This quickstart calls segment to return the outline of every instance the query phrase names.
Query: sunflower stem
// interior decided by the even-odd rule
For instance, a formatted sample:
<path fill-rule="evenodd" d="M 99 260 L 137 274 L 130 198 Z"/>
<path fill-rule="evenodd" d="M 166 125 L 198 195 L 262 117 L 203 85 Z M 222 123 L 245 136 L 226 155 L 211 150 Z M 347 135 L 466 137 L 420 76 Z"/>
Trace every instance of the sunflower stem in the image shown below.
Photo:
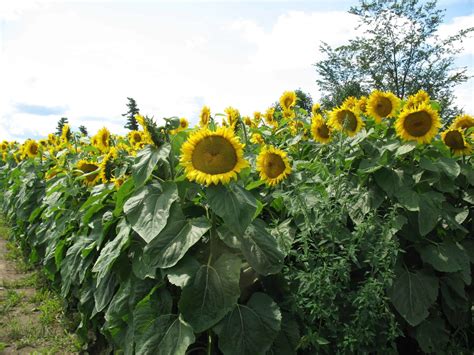
<path fill-rule="evenodd" d="M 241 118 L 242 117 L 239 117 L 239 121 L 241 126 L 243 130 L 245 142 L 245 145 L 248 146 L 248 137 L 246 128 L 244 123 Z"/>

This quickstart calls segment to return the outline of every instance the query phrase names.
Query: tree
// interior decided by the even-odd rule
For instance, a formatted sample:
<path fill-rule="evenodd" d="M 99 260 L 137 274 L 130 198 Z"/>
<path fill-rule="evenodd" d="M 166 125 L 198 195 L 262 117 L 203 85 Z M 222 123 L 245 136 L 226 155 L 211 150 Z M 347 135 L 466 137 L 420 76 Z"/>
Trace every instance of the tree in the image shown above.
<path fill-rule="evenodd" d="M 133 98 L 127 97 L 128 101 L 127 106 L 129 111 L 121 116 L 127 117 L 127 122 L 125 126 L 124 127 L 130 130 L 138 130 L 139 128 L 138 124 L 134 116 L 139 113 L 139 110 L 137 106 L 136 102 Z"/>
<path fill-rule="evenodd" d="M 365 94 L 373 89 L 391 91 L 401 99 L 422 89 L 441 104 L 443 114 L 448 117 L 460 112 L 453 104 L 453 88 L 468 79 L 467 68 L 455 68 L 453 56 L 461 51 L 460 44 L 469 32 L 474 31 L 473 27 L 461 30 L 455 35 L 442 39 L 437 32 L 443 20 L 444 12 L 436 7 L 437 1 L 422 2 L 418 0 L 389 0 L 385 1 L 373 0 L 361 0 L 359 6 L 352 7 L 349 12 L 359 17 L 359 28 L 364 29 L 363 35 L 350 40 L 348 44 L 334 48 L 323 42 L 320 49 L 327 57 L 315 64 L 319 76 L 317 83 L 324 94 L 322 101 L 336 105 L 341 103 L 341 93 L 346 92 L 356 96 Z"/>
<path fill-rule="evenodd" d="M 56 134 L 59 136 L 61 136 L 64 125 L 69 123 L 67 118 L 66 117 L 62 117 L 58 122 L 56 130 Z"/>
<path fill-rule="evenodd" d="M 86 127 L 84 125 L 80 125 L 82 126 L 79 126 L 79 130 L 84 136 L 88 136 L 88 132 Z"/>

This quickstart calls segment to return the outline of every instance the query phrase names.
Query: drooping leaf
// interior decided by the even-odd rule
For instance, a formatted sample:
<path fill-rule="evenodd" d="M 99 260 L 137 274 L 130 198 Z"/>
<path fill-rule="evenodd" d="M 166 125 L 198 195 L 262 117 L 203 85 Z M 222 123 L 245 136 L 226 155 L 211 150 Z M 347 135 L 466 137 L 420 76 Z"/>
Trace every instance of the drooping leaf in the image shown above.
<path fill-rule="evenodd" d="M 251 222 L 257 208 L 256 198 L 249 192 L 237 184 L 232 184 L 227 187 L 222 185 L 212 186 L 208 187 L 206 192 L 211 209 L 220 217 L 223 219 L 224 223 L 231 231 L 237 235 L 243 235 L 246 229 Z"/>
<path fill-rule="evenodd" d="M 442 353 L 446 346 L 449 340 L 449 334 L 445 326 L 443 319 L 436 317 L 431 317 L 426 320 L 417 326 L 415 330 L 415 337 L 419 345 L 423 352 L 427 354 L 438 353 Z"/>
<path fill-rule="evenodd" d="M 164 270 L 164 272 L 167 276 L 170 283 L 174 285 L 182 288 L 187 285 L 192 278 L 196 273 L 200 267 L 199 263 L 196 259 L 189 255 L 185 255 L 177 264 L 170 268 Z"/>
<path fill-rule="evenodd" d="M 226 253 L 221 255 L 217 261 L 210 265 L 202 265 L 196 273 L 191 281 L 183 288 L 179 304 L 179 308 L 184 318 L 193 328 L 195 332 L 201 332 L 211 327 L 221 320 L 235 305 L 240 294 L 239 284 L 241 261 L 236 255 Z"/>
<path fill-rule="evenodd" d="M 266 225 L 262 220 L 256 219 L 247 229 L 243 237 L 239 237 L 241 244 L 241 250 L 247 261 L 260 275 L 269 275 L 279 272 L 283 266 L 283 263 L 285 255 L 281 250 L 275 237 L 270 234 L 266 229 Z"/>
<path fill-rule="evenodd" d="M 172 182 L 166 182 L 160 185 L 156 183 L 145 186 L 135 192 L 127 201 L 124 206 L 124 211 L 133 229 L 148 243 L 152 241 L 165 227 L 167 223 L 171 206 L 178 198 L 178 193 L 176 185 Z"/>
<path fill-rule="evenodd" d="M 420 249 L 420 254 L 424 262 L 431 264 L 436 270 L 444 272 L 454 272 L 464 270 L 470 270 L 469 257 L 463 247 L 458 243 L 449 241 L 445 241 L 437 245 L 429 244 Z"/>
<path fill-rule="evenodd" d="M 440 166 L 442 171 L 443 171 L 452 178 L 455 178 L 460 174 L 461 170 L 460 166 L 457 164 L 455 160 L 450 158 L 444 157 L 440 157 L 438 161 L 435 163 Z"/>
<path fill-rule="evenodd" d="M 377 184 L 390 196 L 394 195 L 397 191 L 401 185 L 401 180 L 399 176 L 396 171 L 386 168 L 378 170 L 374 173 L 374 177 Z"/>
<path fill-rule="evenodd" d="M 439 206 L 433 198 L 433 193 L 425 193 L 419 195 L 419 208 L 418 219 L 419 231 L 422 236 L 427 235 L 436 225 L 441 214 L 441 211 Z"/>
<path fill-rule="evenodd" d="M 94 294 L 95 308 L 96 312 L 100 312 L 105 309 L 105 308 L 109 303 L 113 297 L 118 283 L 117 277 L 115 273 L 107 273 L 104 278 L 97 282 L 94 290 Z"/>
<path fill-rule="evenodd" d="M 146 180 L 148 180 L 154 169 L 159 160 L 166 160 L 169 155 L 170 151 L 170 145 L 167 143 L 162 146 L 158 148 L 152 145 L 148 145 L 140 151 L 138 153 L 136 157 L 135 162 L 132 168 L 132 172 L 135 182 L 136 186 L 140 186 L 144 184 Z"/>
<path fill-rule="evenodd" d="M 267 353 L 269 355 L 290 355 L 297 354 L 296 349 L 300 340 L 300 336 L 299 327 L 297 322 L 290 313 L 286 312 L 282 312 L 281 328 L 277 336 L 270 349 Z"/>
<path fill-rule="evenodd" d="M 428 309 L 436 300 L 438 293 L 438 280 L 434 275 L 423 270 L 412 272 L 405 269 L 400 271 L 388 294 L 391 300 L 396 309 L 400 314 L 410 325 L 415 326 L 422 322 L 429 314 Z"/>
<path fill-rule="evenodd" d="M 214 329 L 219 337 L 218 344 L 221 351 L 227 355 L 255 355 L 264 354 L 269 350 L 281 327 L 281 313 L 278 306 L 270 297 L 263 293 L 258 292 L 254 293 L 246 305 L 237 304 Z"/>
<path fill-rule="evenodd" d="M 211 227 L 209 221 L 204 217 L 193 219 L 186 219 L 181 209 L 180 204 L 176 202 L 171 207 L 169 214 L 170 216 L 166 225 L 162 231 L 144 248 L 143 257 L 144 262 L 150 267 L 168 268 L 174 266 L 186 253 Z"/>

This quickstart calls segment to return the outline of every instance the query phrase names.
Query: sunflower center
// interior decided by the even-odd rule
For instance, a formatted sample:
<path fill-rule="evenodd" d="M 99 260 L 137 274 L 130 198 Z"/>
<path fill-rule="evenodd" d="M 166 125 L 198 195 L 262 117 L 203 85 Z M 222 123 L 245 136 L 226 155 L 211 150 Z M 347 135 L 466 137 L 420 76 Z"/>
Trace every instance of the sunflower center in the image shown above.
<path fill-rule="evenodd" d="M 380 97 L 378 101 L 375 108 L 376 112 L 378 113 L 380 117 L 387 117 L 387 115 L 389 115 L 392 110 L 392 105 L 391 101 L 388 98 L 384 97 Z"/>
<path fill-rule="evenodd" d="M 354 113 L 349 110 L 341 110 L 339 114 L 339 121 L 342 127 L 347 130 L 352 131 L 356 131 L 357 125 L 357 119 Z"/>
<path fill-rule="evenodd" d="M 36 144 L 32 144 L 29 148 L 29 151 L 31 155 L 36 155 L 38 151 L 38 146 Z"/>
<path fill-rule="evenodd" d="M 211 136 L 206 137 L 196 144 L 195 148 L 192 155 L 192 163 L 195 169 L 211 175 L 226 173 L 233 170 L 238 160 L 235 148 L 226 138 L 219 136 Z"/>
<path fill-rule="evenodd" d="M 423 111 L 420 111 L 409 114 L 404 121 L 404 129 L 412 136 L 417 137 L 421 137 L 425 135 L 431 129 L 432 125 L 432 118 L 427 112 Z"/>
<path fill-rule="evenodd" d="M 284 100 L 284 106 L 288 108 L 293 104 L 293 101 L 291 97 L 286 97 Z"/>
<path fill-rule="evenodd" d="M 109 145 L 108 144 L 108 138 L 107 134 L 103 134 L 101 137 L 102 144 L 105 146 Z"/>
<path fill-rule="evenodd" d="M 451 148 L 454 149 L 461 149 L 465 148 L 464 141 L 462 134 L 458 131 L 450 131 L 446 133 L 445 140 L 444 140 L 446 145 Z"/>
<path fill-rule="evenodd" d="M 141 142 L 142 138 L 141 140 L 141 135 L 137 133 L 133 135 L 135 136 L 133 137 L 134 141 L 138 143 Z"/>
<path fill-rule="evenodd" d="M 329 130 L 328 128 L 325 124 L 317 128 L 318 135 L 323 138 L 329 138 Z"/>
<path fill-rule="evenodd" d="M 265 174 L 270 178 L 275 178 L 282 174 L 285 170 L 285 165 L 283 160 L 280 155 L 272 153 L 268 153 L 265 157 L 265 160 L 263 165 Z"/>

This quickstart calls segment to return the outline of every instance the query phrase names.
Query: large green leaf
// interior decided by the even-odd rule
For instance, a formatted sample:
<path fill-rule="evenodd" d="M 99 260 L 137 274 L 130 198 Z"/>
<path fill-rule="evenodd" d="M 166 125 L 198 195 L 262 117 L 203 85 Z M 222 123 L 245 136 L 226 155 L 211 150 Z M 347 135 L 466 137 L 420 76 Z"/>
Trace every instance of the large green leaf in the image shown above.
<path fill-rule="evenodd" d="M 200 267 L 199 263 L 196 259 L 189 255 L 185 255 L 176 265 L 168 269 L 165 269 L 164 272 L 167 276 L 170 283 L 181 288 L 187 285 L 192 279 Z"/>
<path fill-rule="evenodd" d="M 266 294 L 257 292 L 250 299 L 246 305 L 236 305 L 232 311 L 214 328 L 219 337 L 218 344 L 221 351 L 227 355 L 253 355 L 264 354 L 269 350 L 279 331 L 281 326 L 281 313 L 277 304 Z"/>
<path fill-rule="evenodd" d="M 436 225 L 441 212 L 439 205 L 434 197 L 434 193 L 425 193 L 419 195 L 419 210 L 418 217 L 419 233 L 423 236 L 427 235 Z"/>
<path fill-rule="evenodd" d="M 262 220 L 256 219 L 247 229 L 243 237 L 238 238 L 241 243 L 241 250 L 247 261 L 259 274 L 268 275 L 279 272 L 283 266 L 283 262 L 285 255 L 281 250 L 275 237 L 274 237 L 265 229 L 266 225 Z"/>
<path fill-rule="evenodd" d="M 441 318 L 437 317 L 431 317 L 416 327 L 415 332 L 415 337 L 419 345 L 423 352 L 427 354 L 431 354 L 435 353 L 437 354 L 442 353 L 446 346 L 449 340 L 449 333 L 445 326 L 445 322 Z"/>
<path fill-rule="evenodd" d="M 300 335 L 298 323 L 290 313 L 286 312 L 282 312 L 281 329 L 267 354 L 268 355 L 290 355 L 297 354 L 296 349 L 300 340 Z"/>
<path fill-rule="evenodd" d="M 136 191 L 127 201 L 124 206 L 124 210 L 128 220 L 136 232 L 148 243 L 152 241 L 165 227 L 167 223 L 171 206 L 178 198 L 178 193 L 176 185 L 172 182 L 164 182 L 163 184 L 154 183 L 154 184 L 145 186 Z"/>
<path fill-rule="evenodd" d="M 135 351 L 137 355 L 142 355 L 146 354 L 155 355 L 185 355 L 187 349 L 195 340 L 193 329 L 181 319 L 178 315 L 169 314 L 167 315 L 159 316 L 147 329 L 136 345 Z"/>
<path fill-rule="evenodd" d="M 170 145 L 166 143 L 162 146 L 158 148 L 152 145 L 148 145 L 137 154 L 132 170 L 133 177 L 135 181 L 136 186 L 140 186 L 144 184 L 146 180 L 150 177 L 157 163 L 160 159 L 165 160 L 169 156 L 170 150 Z"/>
<path fill-rule="evenodd" d="M 438 280 L 433 274 L 420 270 L 412 273 L 403 268 L 398 275 L 388 294 L 393 304 L 397 310 L 407 321 L 410 325 L 415 326 L 422 322 L 429 314 L 428 309 L 436 300 L 438 293 Z"/>
<path fill-rule="evenodd" d="M 378 170 L 374 173 L 374 177 L 377 184 L 390 196 L 394 195 L 398 190 L 401 185 L 401 179 L 397 171 L 388 168 L 385 168 Z"/>
<path fill-rule="evenodd" d="M 460 174 L 461 170 L 460 166 L 458 165 L 454 159 L 445 157 L 440 157 L 436 164 L 441 167 L 442 171 L 443 171 L 452 178 L 455 178 Z"/>
<path fill-rule="evenodd" d="M 145 248 L 143 254 L 143 261 L 150 267 L 168 268 L 174 266 L 186 253 L 211 227 L 209 222 L 206 218 L 186 219 L 181 209 L 180 204 L 176 202 L 171 206 L 170 213 L 170 217 L 165 227 Z"/>
<path fill-rule="evenodd" d="M 122 219 L 118 224 L 117 229 L 118 233 L 115 238 L 108 242 L 106 244 L 102 249 L 98 258 L 93 267 L 92 271 L 96 273 L 97 282 L 100 283 L 101 279 L 108 273 L 111 267 L 115 261 L 121 253 L 123 248 L 127 245 L 130 240 L 130 236 L 131 228 L 125 220 L 126 219 Z"/>
<path fill-rule="evenodd" d="M 444 272 L 454 272 L 464 270 L 470 270 L 470 264 L 469 257 L 462 245 L 458 243 L 450 241 L 445 241 L 436 245 L 429 244 L 420 249 L 420 253 L 423 260 L 424 261 L 432 265 L 436 270 Z"/>
<path fill-rule="evenodd" d="M 252 194 L 237 184 L 232 184 L 228 186 L 219 185 L 208 187 L 206 192 L 211 209 L 220 217 L 223 219 L 225 225 L 234 233 L 238 235 L 243 235 L 247 227 L 251 222 L 257 208 L 256 200 Z"/>
<path fill-rule="evenodd" d="M 240 276 L 241 260 L 235 255 L 226 253 L 221 255 L 214 264 L 201 266 L 192 279 L 183 289 L 179 303 L 179 308 L 184 318 L 193 328 L 195 332 L 201 332 L 211 327 L 221 320 L 235 305 L 240 294 L 239 281 Z"/>
<path fill-rule="evenodd" d="M 100 312 L 105 309 L 105 308 L 113 298 L 118 282 L 117 277 L 115 273 L 107 273 L 100 281 L 96 281 L 96 286 L 94 291 L 95 309 L 98 312 Z"/>

